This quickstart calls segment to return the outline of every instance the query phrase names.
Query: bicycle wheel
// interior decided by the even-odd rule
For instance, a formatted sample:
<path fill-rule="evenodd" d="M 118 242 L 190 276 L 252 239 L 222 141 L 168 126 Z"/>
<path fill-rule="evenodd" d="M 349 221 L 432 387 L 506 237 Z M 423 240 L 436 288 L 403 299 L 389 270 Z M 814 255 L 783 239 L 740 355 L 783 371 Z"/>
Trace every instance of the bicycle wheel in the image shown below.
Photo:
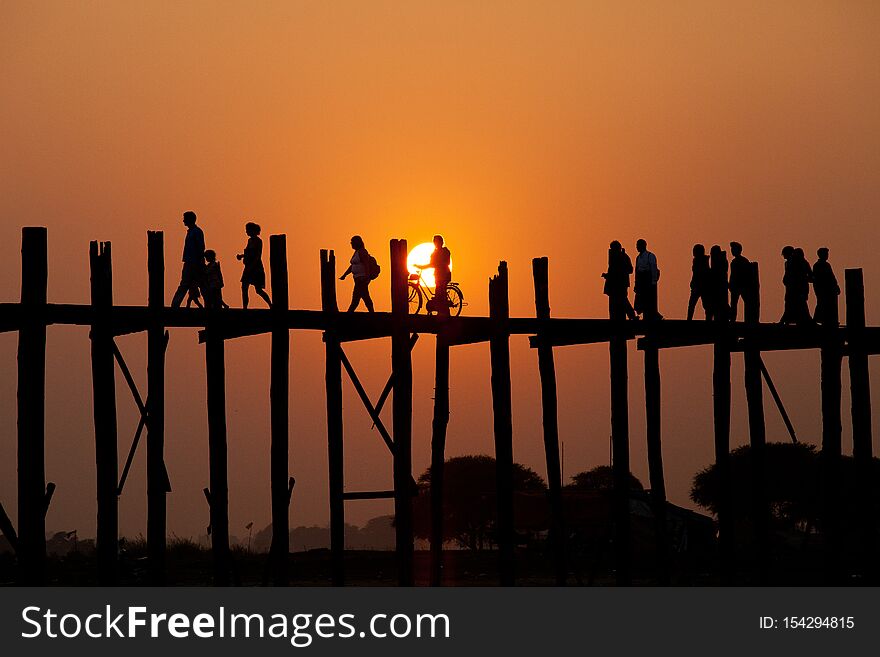
<path fill-rule="evenodd" d="M 423 304 L 423 295 L 418 286 L 409 283 L 409 294 L 408 298 L 409 302 L 409 314 L 417 314 L 421 311 Z"/>
<path fill-rule="evenodd" d="M 464 297 L 462 292 L 458 287 L 450 286 L 447 289 L 447 299 L 449 306 L 449 311 L 451 316 L 459 316 L 462 310 Z"/>

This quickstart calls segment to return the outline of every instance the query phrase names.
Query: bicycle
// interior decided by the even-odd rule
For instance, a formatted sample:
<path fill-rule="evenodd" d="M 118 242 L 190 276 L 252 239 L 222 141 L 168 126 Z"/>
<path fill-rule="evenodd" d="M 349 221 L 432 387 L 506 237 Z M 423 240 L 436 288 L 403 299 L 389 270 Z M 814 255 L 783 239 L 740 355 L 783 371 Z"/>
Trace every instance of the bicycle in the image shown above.
<path fill-rule="evenodd" d="M 422 276 L 422 269 L 419 269 L 418 273 L 410 274 L 408 282 L 409 292 L 409 302 L 410 314 L 418 314 L 422 309 L 424 304 L 428 313 L 437 312 L 436 308 L 431 306 L 437 301 L 435 293 L 427 284 Z M 457 282 L 448 282 L 447 287 L 447 301 L 450 316 L 459 316 L 465 303 L 463 294 Z"/>

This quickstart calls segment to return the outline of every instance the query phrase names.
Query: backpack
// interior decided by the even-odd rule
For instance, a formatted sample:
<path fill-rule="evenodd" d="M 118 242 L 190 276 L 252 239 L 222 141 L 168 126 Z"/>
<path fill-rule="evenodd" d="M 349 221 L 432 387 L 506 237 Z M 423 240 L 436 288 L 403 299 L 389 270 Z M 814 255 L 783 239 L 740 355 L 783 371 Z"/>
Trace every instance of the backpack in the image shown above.
<path fill-rule="evenodd" d="M 374 280 L 380 276 L 381 268 L 374 256 L 368 254 L 367 263 L 367 269 L 368 275 L 370 280 Z"/>

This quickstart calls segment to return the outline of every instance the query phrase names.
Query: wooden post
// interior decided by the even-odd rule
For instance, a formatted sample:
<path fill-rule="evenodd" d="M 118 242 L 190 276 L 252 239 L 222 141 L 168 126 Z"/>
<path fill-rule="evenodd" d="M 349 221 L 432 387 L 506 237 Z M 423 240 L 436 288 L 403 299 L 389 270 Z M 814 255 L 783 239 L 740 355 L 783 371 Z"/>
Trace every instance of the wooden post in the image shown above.
<path fill-rule="evenodd" d="M 101 585 L 113 585 L 116 581 L 118 542 L 118 507 L 117 486 L 118 476 L 117 453 L 117 424 L 113 335 L 109 315 L 113 304 L 111 246 L 109 242 L 91 241 L 90 246 L 91 302 L 93 313 L 93 321 L 91 329 L 91 362 L 93 389 L 93 406 L 97 483 L 97 533 L 96 548 L 98 580 Z"/>
<path fill-rule="evenodd" d="M 437 334 L 435 366 L 435 381 L 434 410 L 432 426 L 431 463 L 431 546 L 431 586 L 440 586 L 442 581 L 444 531 L 443 530 L 443 479 L 445 463 L 445 450 L 449 411 L 449 342 L 442 331 Z"/>
<path fill-rule="evenodd" d="M 414 561 L 412 502 L 412 368 L 410 344 L 410 335 L 407 319 L 409 308 L 408 295 L 407 240 L 391 240 L 390 246 L 391 270 L 391 296 L 392 314 L 395 319 L 392 332 L 393 412 L 393 436 L 395 447 L 393 458 L 393 474 L 395 497 L 395 515 L 396 545 L 399 567 L 398 576 L 400 586 L 412 586 L 414 582 Z"/>
<path fill-rule="evenodd" d="M 489 280 L 489 301 L 490 317 L 495 321 L 490 342 L 491 379 L 494 419 L 494 431 L 496 458 L 496 479 L 498 512 L 497 523 L 500 575 L 500 585 L 513 586 L 515 582 L 515 537 L 513 503 L 513 472 L 512 411 L 508 320 L 509 316 L 508 279 L 507 263 L 503 261 L 499 264 L 498 274 Z"/>
<path fill-rule="evenodd" d="M 744 384 L 748 409 L 752 489 L 751 514 L 754 530 L 756 571 L 759 583 L 766 584 L 769 574 L 769 562 L 770 515 L 765 486 L 765 457 L 766 433 L 763 397 L 761 355 L 759 349 L 749 348 L 748 341 L 743 354 L 744 364 Z M 751 327 L 759 325 L 760 319 L 759 271 L 757 262 L 752 262 L 752 280 L 754 287 L 752 294 L 743 297 L 745 322 Z"/>
<path fill-rule="evenodd" d="M 150 312 L 150 320 L 147 332 L 147 349 L 148 353 L 147 372 L 148 381 L 147 408 L 147 541 L 148 565 L 150 580 L 153 585 L 162 585 L 165 580 L 166 516 L 167 480 L 164 459 L 165 379 L 165 357 L 166 339 L 162 316 L 164 305 L 164 237 L 162 231 L 148 231 L 148 305 Z"/>
<path fill-rule="evenodd" d="M 825 569 L 826 585 L 842 584 L 841 551 L 841 518 L 843 500 L 841 494 L 842 427 L 841 410 L 842 383 L 841 379 L 842 351 L 839 328 L 835 325 L 821 328 L 824 335 L 820 354 L 822 427 L 822 445 L 820 456 L 821 529 L 825 548 Z"/>
<path fill-rule="evenodd" d="M 214 562 L 214 583 L 218 586 L 228 586 L 230 571 L 228 501 L 228 471 L 225 384 L 225 342 L 209 325 L 205 343 L 207 388 L 210 501 L 210 518 L 213 562 Z"/>
<path fill-rule="evenodd" d="M 656 567 L 658 582 L 662 585 L 669 585 L 667 516 L 666 509 L 667 504 L 662 455 L 661 430 L 661 379 L 659 363 L 659 350 L 655 344 L 646 340 L 644 350 L 644 369 L 647 451 L 652 507 L 655 520 L 655 541 Z"/>
<path fill-rule="evenodd" d="M 558 428 L 557 386 L 553 347 L 547 344 L 540 344 L 537 349 L 541 388 L 543 431 L 544 444 L 548 482 L 548 497 L 550 509 L 550 523 L 549 540 L 553 551 L 556 582 L 558 586 L 565 586 L 567 569 L 566 562 L 565 538 Z M 548 257 L 532 259 L 535 295 L 536 315 L 537 319 L 550 319 Z"/>
<path fill-rule="evenodd" d="M 344 497 L 343 424 L 342 397 L 342 373 L 340 345 L 334 332 L 331 330 L 324 333 L 325 351 L 325 376 L 327 415 L 329 482 L 331 561 L 332 585 L 344 586 L 344 551 L 345 547 L 344 526 Z M 338 312 L 336 293 L 335 255 L 333 251 L 320 250 L 322 311 L 332 315 Z"/>
<path fill-rule="evenodd" d="M 272 523 L 272 539 L 270 561 L 272 565 L 273 581 L 276 586 L 286 586 L 288 582 L 289 536 L 288 452 L 289 414 L 289 359 L 290 345 L 287 315 L 289 304 L 286 235 L 271 235 L 270 240 L 270 267 L 273 301 L 272 309 L 273 323 L 271 338 L 271 383 L 270 388 L 271 422 L 270 473 Z"/>
<path fill-rule="evenodd" d="M 731 383 L 730 376 L 731 362 L 729 345 L 726 338 L 726 330 L 714 343 L 713 397 L 715 456 L 719 479 L 718 527 L 719 543 L 720 571 L 722 583 L 731 584 L 733 577 L 733 554 L 734 546 L 730 460 L 730 423 Z"/>
<path fill-rule="evenodd" d="M 21 301 L 23 320 L 19 331 L 18 352 L 18 543 L 18 554 L 22 583 L 26 585 L 39 585 L 43 584 L 46 552 L 44 499 L 46 487 L 45 476 L 45 397 L 47 281 L 48 275 L 47 250 L 47 229 L 43 227 L 27 227 L 22 229 L 22 266 Z"/>
<path fill-rule="evenodd" d="M 853 457 L 855 464 L 856 489 L 861 521 L 861 566 L 863 575 L 870 580 L 876 571 L 874 548 L 874 518 L 872 476 L 872 421 L 868 358 L 865 348 L 864 330 L 866 325 L 863 273 L 861 269 L 846 269 L 845 274 L 846 308 L 846 323 L 849 347 L 849 368 L 851 392 L 851 409 L 853 432 Z"/>
<path fill-rule="evenodd" d="M 625 325 L 621 320 L 619 333 L 609 341 L 611 405 L 612 456 L 613 489 L 612 496 L 616 581 L 619 586 L 629 586 L 631 582 L 630 561 L 630 526 L 629 503 L 630 484 L 628 402 L 628 381 L 627 338 L 622 333 Z"/>

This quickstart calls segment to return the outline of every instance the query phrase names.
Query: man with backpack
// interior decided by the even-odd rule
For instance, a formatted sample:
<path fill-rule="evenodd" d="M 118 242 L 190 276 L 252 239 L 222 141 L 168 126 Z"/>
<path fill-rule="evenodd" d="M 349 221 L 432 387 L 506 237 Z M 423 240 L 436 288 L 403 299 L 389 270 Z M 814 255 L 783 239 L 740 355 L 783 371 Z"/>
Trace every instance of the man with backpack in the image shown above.
<path fill-rule="evenodd" d="M 355 234 L 351 239 L 351 246 L 354 251 L 350 261 L 350 265 L 339 279 L 343 280 L 351 273 L 354 278 L 354 284 L 352 300 L 347 312 L 354 312 L 362 299 L 369 312 L 374 312 L 374 305 L 369 293 L 369 283 L 379 276 L 380 270 L 378 263 L 374 257 L 367 252 L 362 237 Z"/>
<path fill-rule="evenodd" d="M 603 292 L 609 297 L 609 316 L 611 320 L 637 319 L 636 313 L 628 298 L 628 290 L 630 286 L 630 276 L 634 270 L 631 259 L 624 249 L 619 241 L 615 240 L 610 243 L 608 253 L 608 271 L 600 275 L 605 279 Z"/>

